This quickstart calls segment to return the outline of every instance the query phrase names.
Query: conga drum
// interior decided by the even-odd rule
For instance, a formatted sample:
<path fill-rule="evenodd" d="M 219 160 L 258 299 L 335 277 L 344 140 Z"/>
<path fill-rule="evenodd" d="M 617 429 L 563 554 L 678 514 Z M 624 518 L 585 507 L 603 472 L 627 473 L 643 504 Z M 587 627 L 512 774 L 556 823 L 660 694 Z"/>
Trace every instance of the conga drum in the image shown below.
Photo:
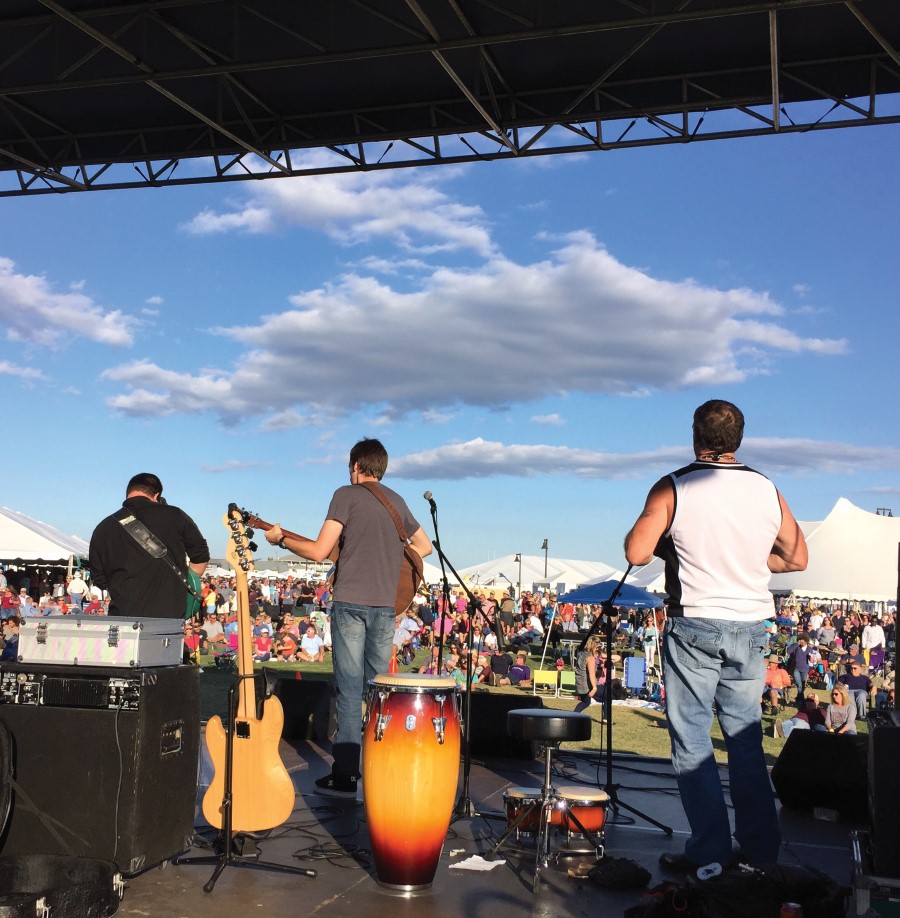
<path fill-rule="evenodd" d="M 432 883 L 449 825 L 458 782 L 460 742 L 458 687 L 453 678 L 412 673 L 378 674 L 369 683 L 362 747 L 363 795 L 377 880 L 380 885 L 407 891 L 428 888 Z"/>
<path fill-rule="evenodd" d="M 540 788 L 528 787 L 513 787 L 507 788 L 503 795 L 507 819 L 507 828 L 512 827 L 514 823 L 522 817 L 515 829 L 517 840 L 532 840 L 536 838 L 540 823 L 542 792 Z"/>
<path fill-rule="evenodd" d="M 592 851 L 595 847 L 582 829 L 594 836 L 602 845 L 604 828 L 609 800 L 608 794 L 602 790 L 578 785 L 558 787 L 557 795 L 564 803 L 560 818 L 557 823 L 560 832 L 565 835 L 567 848 L 574 851 Z"/>

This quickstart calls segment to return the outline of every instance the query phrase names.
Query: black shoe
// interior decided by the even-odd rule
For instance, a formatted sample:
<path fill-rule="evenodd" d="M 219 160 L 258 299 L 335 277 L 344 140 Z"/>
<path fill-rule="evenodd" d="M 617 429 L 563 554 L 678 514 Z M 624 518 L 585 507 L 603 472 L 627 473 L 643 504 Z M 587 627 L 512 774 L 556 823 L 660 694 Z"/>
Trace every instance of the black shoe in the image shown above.
<path fill-rule="evenodd" d="M 328 796 L 356 799 L 357 794 L 358 784 L 358 778 L 339 775 L 332 773 L 315 781 L 315 785 L 319 793 Z"/>
<path fill-rule="evenodd" d="M 664 853 L 660 855 L 659 863 L 662 868 L 670 871 L 685 874 L 694 873 L 701 865 L 691 859 L 684 853 Z"/>
<path fill-rule="evenodd" d="M 663 869 L 683 874 L 695 874 L 702 867 L 708 867 L 713 865 L 702 865 L 689 858 L 684 852 L 680 853 L 663 853 L 659 859 L 659 864 Z M 728 865 L 735 865 L 741 862 L 742 856 L 740 851 L 733 852 Z M 718 865 L 721 872 L 721 867 L 726 865 Z"/>

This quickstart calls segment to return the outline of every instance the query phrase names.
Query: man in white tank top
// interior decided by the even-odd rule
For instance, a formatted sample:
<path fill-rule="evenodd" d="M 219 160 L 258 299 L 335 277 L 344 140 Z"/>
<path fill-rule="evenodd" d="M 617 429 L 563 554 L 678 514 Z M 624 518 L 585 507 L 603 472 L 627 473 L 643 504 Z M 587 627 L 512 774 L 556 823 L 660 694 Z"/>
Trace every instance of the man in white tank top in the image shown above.
<path fill-rule="evenodd" d="M 693 429 L 694 462 L 661 479 L 651 488 L 642 513 L 625 539 L 625 555 L 630 564 L 645 565 L 655 555 L 665 560 L 668 613 L 662 652 L 673 763 L 691 832 L 683 853 L 664 853 L 659 862 L 665 868 L 687 873 L 714 862 L 724 866 L 732 859 L 731 827 L 710 736 L 714 708 L 726 742 L 735 837 L 741 848 L 741 860 L 754 864 L 777 862 L 781 835 L 763 753 L 760 699 L 764 687 L 766 634 L 764 620 L 772 614 L 773 602 L 768 586 L 771 573 L 806 569 L 807 550 L 803 535 L 783 497 L 767 478 L 737 461 L 734 454 L 743 439 L 744 417 L 738 408 L 729 402 L 712 400 L 695 410 Z"/>

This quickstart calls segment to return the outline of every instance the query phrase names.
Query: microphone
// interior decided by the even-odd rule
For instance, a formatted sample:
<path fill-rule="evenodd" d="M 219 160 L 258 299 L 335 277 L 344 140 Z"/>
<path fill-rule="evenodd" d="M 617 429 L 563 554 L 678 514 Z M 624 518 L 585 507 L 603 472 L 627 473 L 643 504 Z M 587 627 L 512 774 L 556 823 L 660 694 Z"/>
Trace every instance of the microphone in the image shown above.
<path fill-rule="evenodd" d="M 433 497 L 432 492 L 426 490 L 423 495 L 424 498 L 430 505 L 432 512 L 436 512 L 436 503 Z"/>

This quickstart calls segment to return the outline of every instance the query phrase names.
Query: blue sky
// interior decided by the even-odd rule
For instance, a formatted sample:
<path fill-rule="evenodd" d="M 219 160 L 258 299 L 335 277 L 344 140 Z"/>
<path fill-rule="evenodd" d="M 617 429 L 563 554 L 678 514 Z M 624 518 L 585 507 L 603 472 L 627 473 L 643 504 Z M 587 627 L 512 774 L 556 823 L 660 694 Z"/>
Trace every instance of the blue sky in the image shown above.
<path fill-rule="evenodd" d="M 317 532 L 333 489 L 346 482 L 346 451 L 361 436 L 379 436 L 392 456 L 387 479 L 432 533 L 424 490 L 436 496 L 443 547 L 457 568 L 510 553 L 539 554 L 544 537 L 553 556 L 624 565 L 621 543 L 655 478 L 689 460 L 691 412 L 708 397 L 728 398 L 748 417 L 743 459 L 773 477 L 800 520 L 822 519 L 841 495 L 867 509 L 900 506 L 896 361 L 900 280 L 900 179 L 896 165 L 900 126 L 879 127 L 368 174 L 4 199 L 0 240 L 0 325 L 6 337 L 0 377 L 6 408 L 5 505 L 87 539 L 97 521 L 119 505 L 126 480 L 137 470 L 159 473 L 168 498 L 195 517 L 219 557 L 225 548 L 221 517 L 231 500 L 305 535 Z"/>

